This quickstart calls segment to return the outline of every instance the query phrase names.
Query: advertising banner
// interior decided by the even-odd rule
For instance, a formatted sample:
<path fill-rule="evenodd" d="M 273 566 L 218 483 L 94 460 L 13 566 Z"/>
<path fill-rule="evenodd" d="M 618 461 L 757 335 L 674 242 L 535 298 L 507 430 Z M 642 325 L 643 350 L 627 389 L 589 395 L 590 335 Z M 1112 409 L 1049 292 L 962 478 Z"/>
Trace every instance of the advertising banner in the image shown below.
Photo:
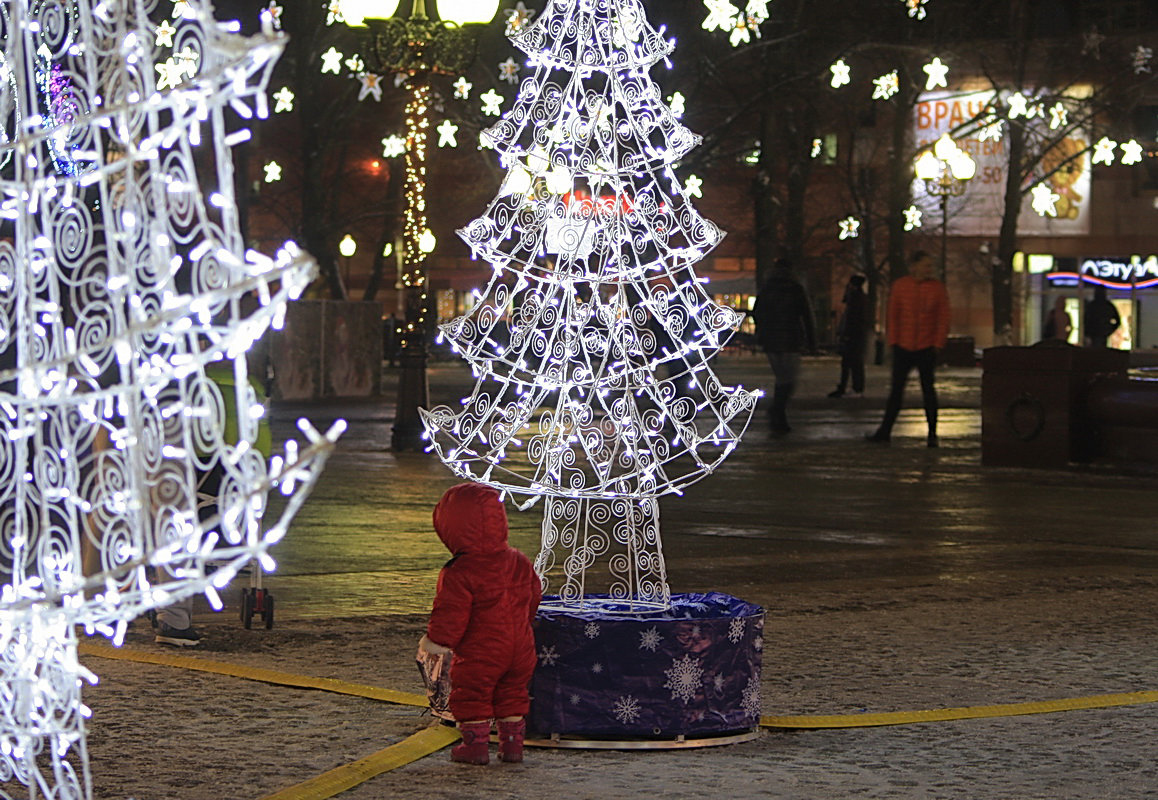
<path fill-rule="evenodd" d="M 988 136 L 980 124 L 962 136 L 955 132 L 958 127 L 984 116 L 987 107 L 995 103 L 994 91 L 972 92 L 930 92 L 923 95 L 914 112 L 914 141 L 918 147 L 930 146 L 944 133 L 950 133 L 959 147 L 969 153 L 977 164 L 977 172 L 960 197 L 950 197 L 948 205 L 948 231 L 950 235 L 996 237 L 1000 231 L 1009 158 L 1003 131 L 1000 138 Z M 1028 193 L 1023 197 L 1017 232 L 1022 236 L 1078 236 L 1089 234 L 1091 171 L 1088 134 L 1079 130 L 1062 137 L 1040 159 L 1035 176 L 1052 173 L 1045 183 L 1056 197 L 1056 217 L 1043 217 L 1034 210 Z M 913 202 L 923 210 L 923 227 L 929 229 L 942 223 L 940 199 L 929 195 L 923 181 L 913 180 Z M 1039 127 L 1044 138 L 1056 139 L 1058 134 L 1050 129 L 1049 113 L 1043 113 L 1032 119 L 1031 124 Z"/>

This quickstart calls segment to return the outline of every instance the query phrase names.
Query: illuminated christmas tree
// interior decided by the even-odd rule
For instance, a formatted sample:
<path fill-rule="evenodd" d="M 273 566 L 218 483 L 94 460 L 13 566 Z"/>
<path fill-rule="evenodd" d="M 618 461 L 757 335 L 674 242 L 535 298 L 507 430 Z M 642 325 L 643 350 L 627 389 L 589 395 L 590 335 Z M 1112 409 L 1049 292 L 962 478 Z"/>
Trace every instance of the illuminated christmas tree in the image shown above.
<path fill-rule="evenodd" d="M 246 351 L 270 326 L 279 326 L 288 302 L 302 292 L 313 274 L 313 262 L 289 244 L 275 259 L 246 252 L 238 224 L 231 149 L 248 138 L 248 129 L 227 126 L 227 116 L 264 117 L 264 85 L 283 44 L 272 32 L 245 40 L 217 22 L 202 2 L 141 0 L 53 3 L 13 0 L 4 7 L 4 60 L 0 72 L 0 424 L 0 777 L 28 785 L 30 797 L 90 797 L 81 684 L 94 677 L 78 663 L 76 626 L 120 641 L 128 622 L 143 612 L 202 593 L 219 609 L 219 591 L 255 557 L 272 568 L 267 549 L 281 537 L 314 482 L 340 427 L 323 436 L 304 423 L 310 446 L 267 461 L 256 447 L 262 408 L 247 378 Z M 265 520 L 266 494 L 275 486 L 289 497 L 277 519 Z M 232 372 L 232 380 L 214 381 L 206 371 L 212 361 Z"/>
<path fill-rule="evenodd" d="M 707 363 L 730 338 L 743 315 L 713 302 L 693 268 L 724 236 L 694 209 L 674 168 L 701 140 L 677 121 L 648 72 L 675 47 L 648 23 L 639 0 L 553 0 L 535 22 L 510 36 L 535 72 L 522 83 L 516 104 L 482 139 L 497 151 L 508 174 L 486 213 L 459 232 L 476 255 L 492 265 L 494 274 L 471 312 L 442 328 L 454 349 L 470 363 L 479 381 L 458 410 L 440 406 L 423 414 L 434 448 L 457 475 L 507 490 L 525 508 L 545 497 L 542 548 L 535 565 L 564 607 L 584 606 L 597 591 L 641 609 L 665 608 L 670 601 L 660 537 L 658 497 L 678 492 L 713 471 L 735 448 L 755 409 L 758 393 L 722 385 Z"/>

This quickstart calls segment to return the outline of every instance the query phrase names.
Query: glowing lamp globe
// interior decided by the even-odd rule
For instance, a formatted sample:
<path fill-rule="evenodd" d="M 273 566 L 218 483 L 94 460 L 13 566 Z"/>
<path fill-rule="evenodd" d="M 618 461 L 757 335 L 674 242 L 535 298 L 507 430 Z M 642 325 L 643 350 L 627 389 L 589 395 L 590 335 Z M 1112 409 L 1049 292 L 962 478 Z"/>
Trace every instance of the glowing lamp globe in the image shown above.
<path fill-rule="evenodd" d="M 397 9 L 400 0 L 345 0 L 342 4 L 342 13 L 347 25 L 354 27 L 364 27 L 366 18 L 383 19 L 391 17 Z"/>
<path fill-rule="evenodd" d="M 351 235 L 347 234 L 339 243 L 339 251 L 342 256 L 348 258 L 356 254 L 357 247 L 356 242 Z"/>
<path fill-rule="evenodd" d="M 434 233 L 428 228 L 423 231 L 418 240 L 418 244 L 420 251 L 426 254 L 430 254 L 436 249 L 437 243 L 437 239 Z"/>
<path fill-rule="evenodd" d="M 948 133 L 943 133 L 934 146 L 934 153 L 939 160 L 946 161 L 950 161 L 958 150 L 957 146 Z"/>
<path fill-rule="evenodd" d="M 460 25 L 473 24 L 484 24 L 490 22 L 496 15 L 500 0 L 438 0 L 437 5 L 439 16 L 445 22 L 449 22 Z"/>
<path fill-rule="evenodd" d="M 976 173 L 976 162 L 965 151 L 959 150 L 949 162 L 950 168 L 955 178 L 961 181 L 967 181 L 972 179 Z"/>
<path fill-rule="evenodd" d="M 918 159 L 915 165 L 916 176 L 920 179 L 926 181 L 938 179 L 940 170 L 938 159 L 931 151 L 925 151 Z"/>

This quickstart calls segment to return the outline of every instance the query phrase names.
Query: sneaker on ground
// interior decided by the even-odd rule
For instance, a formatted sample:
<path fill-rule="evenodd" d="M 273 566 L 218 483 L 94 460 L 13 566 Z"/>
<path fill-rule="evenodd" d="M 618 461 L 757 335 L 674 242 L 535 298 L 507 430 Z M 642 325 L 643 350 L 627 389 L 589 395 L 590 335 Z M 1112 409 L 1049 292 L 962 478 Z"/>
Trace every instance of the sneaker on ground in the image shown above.
<path fill-rule="evenodd" d="M 164 623 L 160 623 L 155 638 L 155 643 L 166 644 L 182 647 L 198 646 L 201 636 L 193 627 L 183 629 L 176 629 Z"/>

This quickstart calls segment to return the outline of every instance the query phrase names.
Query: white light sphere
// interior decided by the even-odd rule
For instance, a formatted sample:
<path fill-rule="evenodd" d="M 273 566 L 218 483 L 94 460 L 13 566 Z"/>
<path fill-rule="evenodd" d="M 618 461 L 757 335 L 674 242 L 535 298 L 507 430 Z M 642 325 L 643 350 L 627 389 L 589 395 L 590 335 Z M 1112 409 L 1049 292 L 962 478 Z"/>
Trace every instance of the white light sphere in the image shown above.
<path fill-rule="evenodd" d="M 342 12 L 347 25 L 354 27 L 364 27 L 366 18 L 385 19 L 394 15 L 399 4 L 399 0 L 345 0 L 342 4 Z"/>
<path fill-rule="evenodd" d="M 438 0 L 437 5 L 439 16 L 443 21 L 462 25 L 476 23 L 488 23 L 496 16 L 500 0 Z"/>

